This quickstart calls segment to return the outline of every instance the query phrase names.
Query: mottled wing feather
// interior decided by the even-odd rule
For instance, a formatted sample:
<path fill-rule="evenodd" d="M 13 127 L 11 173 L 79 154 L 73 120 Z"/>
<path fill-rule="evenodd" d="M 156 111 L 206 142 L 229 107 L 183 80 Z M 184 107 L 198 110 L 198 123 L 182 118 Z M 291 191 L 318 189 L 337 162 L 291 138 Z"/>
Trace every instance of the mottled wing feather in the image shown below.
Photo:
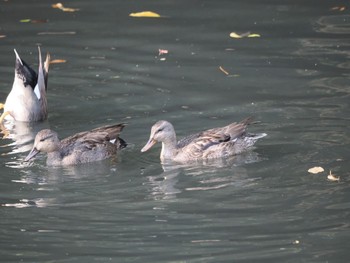
<path fill-rule="evenodd" d="M 81 132 L 66 138 L 61 141 L 62 147 L 64 149 L 64 155 L 68 155 L 72 153 L 72 149 L 77 150 L 92 149 L 101 144 L 105 144 L 111 140 L 118 139 L 119 134 L 125 126 L 125 124 L 116 124 L 118 125 L 113 125 L 101 127 L 88 131 Z"/>
<path fill-rule="evenodd" d="M 216 146 L 221 147 L 222 151 L 225 151 L 228 142 L 234 143 L 237 139 L 245 134 L 247 125 L 253 120 L 250 118 L 248 118 L 239 123 L 235 122 L 228 125 L 224 127 L 210 129 L 199 133 L 194 134 L 184 138 L 178 142 L 178 148 L 186 148 L 186 152 L 190 155 L 191 158 L 200 158 L 204 156 L 212 154 L 211 147 Z M 217 151 L 218 147 L 213 147 L 213 152 Z"/>
<path fill-rule="evenodd" d="M 108 134 L 109 140 L 113 140 L 118 138 L 121 132 L 126 125 L 125 123 L 121 123 L 121 124 L 112 125 L 100 127 L 92 130 L 92 131 L 89 132 L 90 134 L 103 132 Z"/>
<path fill-rule="evenodd" d="M 193 134 L 181 139 L 182 140 L 178 141 L 177 146 L 178 148 L 182 148 L 185 147 L 191 143 L 196 139 L 199 137 L 200 137 L 201 133 L 196 133 L 198 134 Z"/>

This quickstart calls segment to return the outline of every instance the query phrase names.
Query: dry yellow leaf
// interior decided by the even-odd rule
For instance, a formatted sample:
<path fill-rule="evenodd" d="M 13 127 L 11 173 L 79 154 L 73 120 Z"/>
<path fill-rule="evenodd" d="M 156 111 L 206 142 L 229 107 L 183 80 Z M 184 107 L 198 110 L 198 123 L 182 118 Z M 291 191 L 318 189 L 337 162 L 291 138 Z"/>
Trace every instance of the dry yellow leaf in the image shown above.
<path fill-rule="evenodd" d="M 57 4 L 52 4 L 52 7 L 55 8 L 59 9 L 65 12 L 75 12 L 80 10 L 76 8 L 68 8 L 64 7 L 62 3 L 55 3 Z"/>
<path fill-rule="evenodd" d="M 251 38 L 261 37 L 261 35 L 260 34 L 247 32 L 245 33 L 239 34 L 235 32 L 231 32 L 230 35 L 231 38 L 235 38 L 238 39 L 246 37 Z"/>
<path fill-rule="evenodd" d="M 130 12 L 129 16 L 134 17 L 160 17 L 160 15 L 154 12 L 150 11 L 141 11 L 143 12 L 131 13 Z"/>
<path fill-rule="evenodd" d="M 234 32 L 231 32 L 230 35 L 231 38 L 242 38 L 242 36 Z"/>
<path fill-rule="evenodd" d="M 220 71 L 222 71 L 225 75 L 229 75 L 229 71 L 228 73 L 222 66 L 219 66 Z"/>
<path fill-rule="evenodd" d="M 66 63 L 66 60 L 62 59 L 56 59 L 54 60 L 50 60 L 50 64 L 55 64 Z"/>
<path fill-rule="evenodd" d="M 308 172 L 314 174 L 320 173 L 324 171 L 325 170 L 321 167 L 315 167 L 308 169 Z"/>
<path fill-rule="evenodd" d="M 335 6 L 330 9 L 332 10 L 342 11 L 341 12 L 345 10 L 346 10 L 346 6 Z"/>
<path fill-rule="evenodd" d="M 330 172 L 327 177 L 328 180 L 333 181 L 340 181 L 340 177 L 338 176 L 334 176 L 336 175 L 332 174 L 331 169 Z"/>
<path fill-rule="evenodd" d="M 259 34 L 250 34 L 246 37 L 251 38 L 261 37 L 261 35 Z"/>
<path fill-rule="evenodd" d="M 61 3 L 55 3 L 57 4 L 52 4 L 52 7 L 55 8 L 61 9 L 63 6 L 63 4 Z"/>

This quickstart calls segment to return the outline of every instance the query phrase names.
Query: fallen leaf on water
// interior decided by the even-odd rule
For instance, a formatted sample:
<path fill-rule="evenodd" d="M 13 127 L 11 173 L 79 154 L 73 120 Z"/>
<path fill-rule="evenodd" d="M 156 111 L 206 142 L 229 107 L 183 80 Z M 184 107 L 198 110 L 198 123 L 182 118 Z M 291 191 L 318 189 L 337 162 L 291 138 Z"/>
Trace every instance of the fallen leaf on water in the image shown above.
<path fill-rule="evenodd" d="M 40 23 L 47 23 L 48 21 L 44 19 L 21 19 L 20 22 L 23 23 L 31 23 L 35 24 Z"/>
<path fill-rule="evenodd" d="M 341 11 L 341 12 L 347 9 L 346 8 L 345 6 L 335 6 L 330 9 L 336 11 Z"/>
<path fill-rule="evenodd" d="M 141 11 L 143 12 L 131 13 L 130 12 L 129 16 L 134 17 L 161 17 L 160 15 L 154 12 L 150 11 Z"/>
<path fill-rule="evenodd" d="M 27 23 L 31 22 L 31 19 L 21 19 L 20 22 L 23 23 Z"/>
<path fill-rule="evenodd" d="M 251 38 L 261 37 L 261 35 L 259 34 L 250 34 L 246 37 Z"/>
<path fill-rule="evenodd" d="M 247 32 L 245 33 L 239 34 L 235 32 L 231 32 L 230 35 L 231 38 L 235 38 L 238 39 L 247 37 L 250 38 L 254 38 L 261 37 L 261 35 L 260 34 Z"/>
<path fill-rule="evenodd" d="M 50 60 L 50 64 L 55 64 L 66 63 L 67 61 L 63 59 L 53 59 L 55 60 Z"/>
<path fill-rule="evenodd" d="M 325 170 L 321 167 L 315 167 L 308 169 L 308 172 L 314 174 L 320 173 L 324 171 Z"/>
<path fill-rule="evenodd" d="M 163 49 L 159 49 L 159 56 L 164 54 L 168 54 L 168 50 Z"/>
<path fill-rule="evenodd" d="M 229 75 L 229 73 L 221 66 L 219 66 L 220 72 L 221 70 L 224 74 Z"/>
<path fill-rule="evenodd" d="M 48 21 L 49 20 L 41 19 L 37 19 L 35 20 L 31 20 L 30 22 L 35 24 L 40 23 L 47 23 Z"/>
<path fill-rule="evenodd" d="M 42 32 L 36 33 L 39 35 L 73 35 L 77 33 L 73 31 L 64 31 L 62 32 Z"/>
<path fill-rule="evenodd" d="M 340 177 L 338 176 L 334 176 L 336 175 L 332 174 L 331 169 L 330 172 L 327 176 L 327 179 L 331 181 L 340 181 Z"/>
<path fill-rule="evenodd" d="M 68 8 L 64 7 L 62 3 L 55 3 L 57 4 L 52 4 L 52 7 L 55 8 L 59 9 L 65 12 L 75 12 L 80 10 L 76 8 Z"/>
<path fill-rule="evenodd" d="M 237 34 L 238 33 L 232 32 L 230 34 L 231 39 L 232 38 L 242 38 L 242 36 Z"/>

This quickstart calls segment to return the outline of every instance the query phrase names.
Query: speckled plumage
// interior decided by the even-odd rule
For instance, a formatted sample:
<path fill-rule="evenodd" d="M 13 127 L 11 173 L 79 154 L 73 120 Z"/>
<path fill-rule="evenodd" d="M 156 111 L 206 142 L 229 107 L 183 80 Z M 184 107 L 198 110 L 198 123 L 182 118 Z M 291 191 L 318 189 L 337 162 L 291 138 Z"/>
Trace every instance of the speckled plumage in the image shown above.
<path fill-rule="evenodd" d="M 114 125 L 101 127 L 88 131 L 81 132 L 66 138 L 60 141 L 56 132 L 48 129 L 42 130 L 36 135 L 33 148 L 24 161 L 28 161 L 35 157 L 40 152 L 47 152 L 47 165 L 52 166 L 65 166 L 91 162 L 106 159 L 116 154 L 118 149 L 124 148 L 126 144 L 119 136 L 120 133 L 125 126 L 125 124 L 118 124 Z"/>
<path fill-rule="evenodd" d="M 252 118 L 248 118 L 238 123 L 235 122 L 223 127 L 215 128 L 200 132 L 186 137 L 177 142 L 176 135 L 173 125 L 167 121 L 159 121 L 152 126 L 150 138 L 146 145 L 141 149 L 142 153 L 148 150 L 157 142 L 162 142 L 162 148 L 160 158 L 163 161 L 170 160 L 178 162 L 187 162 L 193 160 L 208 159 L 221 158 L 242 153 L 255 144 L 258 139 L 267 135 L 265 133 L 255 134 L 250 134 L 246 132 L 246 127 L 252 122 Z"/>

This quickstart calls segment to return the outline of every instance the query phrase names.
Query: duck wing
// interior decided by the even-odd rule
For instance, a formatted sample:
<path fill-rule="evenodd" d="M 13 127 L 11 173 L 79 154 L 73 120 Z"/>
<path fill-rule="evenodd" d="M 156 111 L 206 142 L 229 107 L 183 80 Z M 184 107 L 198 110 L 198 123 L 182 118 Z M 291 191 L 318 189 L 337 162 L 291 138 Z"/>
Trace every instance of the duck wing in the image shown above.
<path fill-rule="evenodd" d="M 190 144 L 194 141 L 199 137 L 200 137 L 201 133 L 195 133 L 197 134 L 193 134 L 183 138 L 177 142 L 177 147 L 180 148 L 186 147 L 186 146 Z"/>
<path fill-rule="evenodd" d="M 239 123 L 235 122 L 223 127 L 214 128 L 195 134 L 189 136 L 185 138 L 178 142 L 178 147 L 182 148 L 183 147 L 189 147 L 197 151 L 202 151 L 206 150 L 210 147 L 216 145 L 231 141 L 233 142 L 237 140 L 239 137 L 243 136 L 246 132 L 247 125 L 252 122 L 252 118 L 248 117 L 250 118 L 245 119 Z"/>
<path fill-rule="evenodd" d="M 46 55 L 46 59 L 45 59 L 43 71 L 45 84 L 45 91 L 47 91 L 48 83 L 48 76 L 50 61 L 50 55 L 48 52 Z"/>
<path fill-rule="evenodd" d="M 116 143 L 117 148 L 122 148 L 126 146 L 125 141 L 119 138 L 119 135 L 125 126 L 125 123 L 120 124 L 105 126 L 94 129 L 90 131 L 86 131 L 78 133 L 66 138 L 61 141 L 62 148 L 67 149 L 72 149 L 78 147 L 83 147 L 88 149 L 92 149 L 98 145 L 105 144 L 108 142 Z"/>
<path fill-rule="evenodd" d="M 97 128 L 90 131 L 89 133 L 93 134 L 96 133 L 107 133 L 108 135 L 109 140 L 114 140 L 118 138 L 121 132 L 126 125 L 125 123 L 121 123 L 119 124 L 109 125 Z"/>
<path fill-rule="evenodd" d="M 39 101 L 40 100 L 44 97 L 45 99 L 46 97 L 47 85 L 48 79 L 48 75 L 50 60 L 50 56 L 51 55 L 47 54 L 46 59 L 43 66 L 41 52 L 40 46 L 38 46 L 39 60 L 39 66 L 38 70 L 37 83 L 34 89 L 34 91 Z"/>

